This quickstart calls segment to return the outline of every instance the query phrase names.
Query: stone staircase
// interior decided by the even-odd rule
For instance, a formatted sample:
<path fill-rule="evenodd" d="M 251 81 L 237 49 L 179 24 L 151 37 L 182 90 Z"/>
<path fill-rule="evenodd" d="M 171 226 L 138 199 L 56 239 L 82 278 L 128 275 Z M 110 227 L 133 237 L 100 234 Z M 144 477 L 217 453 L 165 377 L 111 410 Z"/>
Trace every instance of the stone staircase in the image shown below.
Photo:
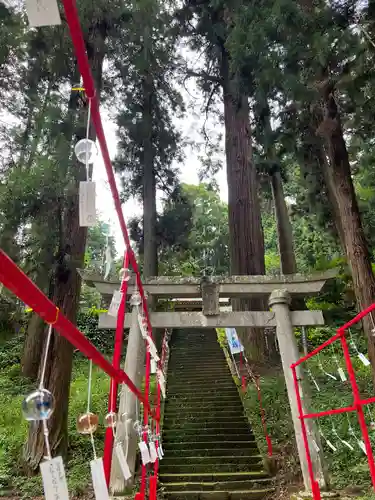
<path fill-rule="evenodd" d="M 232 377 L 223 352 L 218 343 L 215 330 L 178 330 L 173 332 L 171 343 L 171 353 L 168 368 L 167 395 L 164 414 L 163 433 L 163 447 L 166 455 L 160 463 L 160 482 L 166 498 L 176 500 L 233 500 L 260 499 L 273 492 L 271 480 L 263 469 L 263 463 L 243 408 L 239 393 Z"/>

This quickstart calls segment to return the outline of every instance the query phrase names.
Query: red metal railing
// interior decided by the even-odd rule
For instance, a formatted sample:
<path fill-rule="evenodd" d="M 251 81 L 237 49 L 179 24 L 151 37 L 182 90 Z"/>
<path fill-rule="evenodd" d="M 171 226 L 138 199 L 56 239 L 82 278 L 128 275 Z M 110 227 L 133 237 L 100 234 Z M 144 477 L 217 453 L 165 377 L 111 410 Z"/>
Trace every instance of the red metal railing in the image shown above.
<path fill-rule="evenodd" d="M 367 315 L 375 310 L 375 304 L 372 304 L 350 321 L 338 329 L 337 333 L 317 348 L 291 365 L 293 375 L 295 391 L 302 430 L 302 434 L 313 496 L 314 500 L 318 500 L 321 498 L 319 484 L 315 479 L 309 446 L 308 437 L 305 420 L 311 418 L 316 418 L 343 413 L 352 412 L 357 412 L 357 416 L 363 439 L 367 456 L 370 474 L 374 490 L 375 490 L 375 462 L 365 418 L 363 408 L 366 405 L 375 402 L 375 397 L 365 399 L 361 399 L 346 337 L 346 333 L 349 328 L 360 321 Z M 353 405 L 348 407 L 339 408 L 315 413 L 304 413 L 301 395 L 298 382 L 297 367 L 306 361 L 318 354 L 324 349 L 339 340 L 340 341 L 353 395 Z"/>

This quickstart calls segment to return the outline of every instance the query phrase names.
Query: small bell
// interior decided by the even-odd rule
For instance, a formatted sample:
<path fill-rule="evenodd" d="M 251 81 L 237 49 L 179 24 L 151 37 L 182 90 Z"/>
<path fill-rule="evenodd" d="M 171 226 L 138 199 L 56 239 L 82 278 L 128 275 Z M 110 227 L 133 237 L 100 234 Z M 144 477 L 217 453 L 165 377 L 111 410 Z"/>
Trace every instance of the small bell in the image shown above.
<path fill-rule="evenodd" d="M 114 412 L 110 412 L 105 416 L 104 423 L 105 427 L 112 427 L 112 428 L 116 427 L 117 423 L 117 414 Z"/>
<path fill-rule="evenodd" d="M 373 421 L 371 421 L 369 425 L 371 431 L 374 431 L 375 429 L 375 422 Z"/>
<path fill-rule="evenodd" d="M 85 435 L 94 433 L 97 429 L 98 428 L 99 420 L 98 416 L 93 413 L 89 412 L 78 416 L 77 421 L 77 429 L 78 433 Z"/>
<path fill-rule="evenodd" d="M 127 268 L 122 268 L 119 273 L 119 275 L 120 281 L 124 281 L 126 282 L 130 280 L 131 275 L 131 271 Z"/>
<path fill-rule="evenodd" d="M 133 293 L 130 299 L 130 305 L 133 306 L 137 306 L 141 305 L 142 301 L 142 299 L 140 293 L 137 291 Z"/>
<path fill-rule="evenodd" d="M 39 389 L 29 394 L 23 401 L 22 404 L 22 410 L 24 417 L 27 421 L 40 421 L 49 419 L 54 409 L 54 398 L 51 392 L 45 389 Z"/>

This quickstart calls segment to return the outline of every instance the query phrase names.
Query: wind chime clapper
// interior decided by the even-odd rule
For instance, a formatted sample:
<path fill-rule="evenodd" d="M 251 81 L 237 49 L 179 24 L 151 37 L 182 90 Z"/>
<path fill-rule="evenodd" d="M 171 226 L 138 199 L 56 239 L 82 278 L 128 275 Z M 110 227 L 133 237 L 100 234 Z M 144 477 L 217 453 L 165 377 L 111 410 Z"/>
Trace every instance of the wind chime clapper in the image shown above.
<path fill-rule="evenodd" d="M 86 180 L 79 183 L 79 219 L 80 227 L 90 227 L 96 225 L 96 186 L 90 177 L 90 167 L 94 162 L 97 156 L 98 151 L 95 142 L 89 138 L 90 123 L 91 115 L 91 100 L 89 97 L 88 102 L 88 108 L 86 130 L 86 138 L 79 140 L 76 144 L 74 150 L 77 160 L 81 163 L 85 164 L 86 174 Z"/>

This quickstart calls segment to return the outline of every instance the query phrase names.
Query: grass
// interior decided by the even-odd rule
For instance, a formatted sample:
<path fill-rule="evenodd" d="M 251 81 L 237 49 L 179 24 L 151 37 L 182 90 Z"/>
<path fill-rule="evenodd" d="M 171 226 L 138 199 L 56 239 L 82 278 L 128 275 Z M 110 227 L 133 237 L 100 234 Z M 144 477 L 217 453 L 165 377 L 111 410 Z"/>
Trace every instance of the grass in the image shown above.
<path fill-rule="evenodd" d="M 355 414 L 340 414 L 333 417 L 324 417 L 319 419 L 319 424 L 323 434 L 337 447 L 337 452 L 333 452 L 322 439 L 324 454 L 327 464 L 332 487 L 339 490 L 352 486 L 360 487 L 364 491 L 368 490 L 371 485 L 367 459 L 359 446 L 357 441 L 349 431 L 349 422 L 356 435 L 361 440 L 361 433 Z M 273 372 L 262 376 L 260 381 L 263 401 L 267 419 L 267 427 L 277 454 L 283 463 L 283 474 L 280 480 L 290 484 L 299 480 L 293 472 L 298 468 L 298 462 L 293 435 L 293 429 L 291 420 L 288 400 L 282 371 Z M 331 350 L 324 350 L 319 360 L 315 357 L 308 361 L 307 367 L 319 386 L 320 391 L 318 391 L 310 375 L 306 375 L 309 380 L 309 386 L 311 398 L 311 411 L 316 412 L 340 407 L 351 406 L 353 399 L 349 383 L 340 381 L 337 371 L 338 367 Z M 259 406 L 256 389 L 250 385 L 244 399 L 245 406 L 259 444 L 262 453 L 266 455 L 267 449 L 259 413 Z M 360 392 L 363 397 L 369 397 L 373 395 L 371 376 L 371 368 L 363 365 L 355 355 L 353 350 L 352 360 L 354 365 Z M 355 450 L 351 451 L 334 436 L 332 424 L 336 427 L 339 436 L 350 443 Z M 367 408 L 366 413 L 367 423 L 375 422 L 375 409 Z M 337 348 L 336 355 L 340 366 L 344 369 L 344 362 L 341 351 Z M 319 365 L 319 361 L 327 373 L 333 374 L 337 377 L 336 381 L 325 375 Z M 371 441 L 375 445 L 375 431 L 369 430 Z M 375 495 L 361 497 L 375 500 Z"/>
<path fill-rule="evenodd" d="M 35 385 L 31 384 L 20 375 L 21 370 L 17 353 L 20 347 L 20 338 L 13 337 L 0 344 L 0 386 L 1 390 L 0 421 L 0 496 L 16 492 L 25 498 L 29 498 L 39 495 L 42 491 L 41 478 L 39 474 L 34 477 L 25 477 L 22 468 L 21 458 L 23 445 L 27 437 L 28 429 L 28 424 L 22 416 L 21 407 L 23 397 L 34 389 Z M 76 419 L 79 414 L 86 412 L 87 400 L 87 384 L 89 368 L 89 362 L 77 356 L 74 363 L 70 397 L 69 424 L 69 455 L 66 464 L 67 477 L 70 494 L 77 495 L 84 492 L 91 482 L 89 463 L 93 456 L 90 440 L 87 436 L 82 436 L 76 432 Z M 91 411 L 99 415 L 102 423 L 103 418 L 107 412 L 107 405 L 109 386 L 109 379 L 107 375 L 94 367 L 93 371 Z M 102 456 L 105 429 L 101 424 L 95 435 L 95 440 L 98 456 Z"/>

